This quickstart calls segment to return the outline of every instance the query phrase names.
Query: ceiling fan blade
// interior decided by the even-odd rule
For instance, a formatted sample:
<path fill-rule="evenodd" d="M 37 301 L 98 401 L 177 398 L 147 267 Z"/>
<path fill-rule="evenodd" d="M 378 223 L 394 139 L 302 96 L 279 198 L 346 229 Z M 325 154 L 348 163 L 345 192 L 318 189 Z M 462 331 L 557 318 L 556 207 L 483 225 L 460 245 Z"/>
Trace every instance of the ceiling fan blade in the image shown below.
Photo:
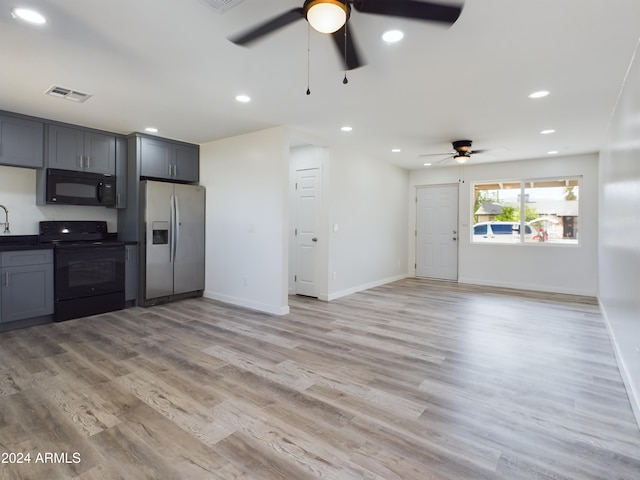
<path fill-rule="evenodd" d="M 439 153 L 427 154 L 423 154 L 419 155 L 420 159 L 422 157 L 434 156 L 438 156 L 447 155 L 452 156 L 455 154 L 452 152 L 446 152 L 444 153 Z"/>
<path fill-rule="evenodd" d="M 341 28 L 332 34 L 333 39 L 340 56 L 343 60 L 346 70 L 351 70 L 363 66 L 364 64 L 361 60 L 361 56 L 358 52 L 351 27 L 347 29 L 348 24 L 346 24 Z M 346 31 L 346 37 L 345 34 L 345 29 Z M 345 45 L 345 40 L 346 42 L 346 48 Z"/>
<path fill-rule="evenodd" d="M 411 0 L 355 0 L 353 4 L 356 10 L 363 13 L 368 13 L 431 21 L 435 21 L 452 24 L 457 20 L 462 10 L 461 6 L 448 5 Z"/>
<path fill-rule="evenodd" d="M 502 153 L 506 152 L 507 149 L 502 147 L 495 147 L 497 148 L 493 148 L 476 150 L 471 151 L 470 154 L 482 154 L 493 155 Z"/>
<path fill-rule="evenodd" d="M 239 45 L 246 45 L 283 27 L 298 20 L 305 18 L 304 8 L 301 7 L 290 10 L 263 23 L 256 26 L 241 34 L 228 38 L 233 43 Z"/>

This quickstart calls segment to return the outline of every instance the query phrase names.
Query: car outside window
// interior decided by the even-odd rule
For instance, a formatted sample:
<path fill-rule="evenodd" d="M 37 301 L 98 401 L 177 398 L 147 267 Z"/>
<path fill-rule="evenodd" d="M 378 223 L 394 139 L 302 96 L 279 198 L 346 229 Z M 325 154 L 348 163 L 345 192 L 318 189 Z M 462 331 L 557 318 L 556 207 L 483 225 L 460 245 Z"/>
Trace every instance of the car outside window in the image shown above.
<path fill-rule="evenodd" d="M 494 235 L 512 235 L 512 232 L 514 224 L 499 224 L 495 223 L 491 225 L 491 227 Z"/>
<path fill-rule="evenodd" d="M 486 235 L 487 233 L 487 226 L 486 224 L 484 225 L 478 225 L 474 226 L 474 235 Z"/>

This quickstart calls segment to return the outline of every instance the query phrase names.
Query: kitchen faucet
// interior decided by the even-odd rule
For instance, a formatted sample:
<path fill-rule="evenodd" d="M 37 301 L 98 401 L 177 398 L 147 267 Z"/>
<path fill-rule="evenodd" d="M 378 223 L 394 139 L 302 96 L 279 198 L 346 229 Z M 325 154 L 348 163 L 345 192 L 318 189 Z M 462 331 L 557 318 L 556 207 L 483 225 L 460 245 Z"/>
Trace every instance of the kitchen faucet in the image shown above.
<path fill-rule="evenodd" d="M 5 222 L 3 223 L 0 222 L 0 225 L 4 225 L 5 226 L 4 231 L 3 233 L 7 234 L 11 233 L 10 230 L 10 226 L 8 218 L 8 211 L 6 207 L 2 205 L 0 205 L 0 208 L 4 210 L 5 214 Z"/>

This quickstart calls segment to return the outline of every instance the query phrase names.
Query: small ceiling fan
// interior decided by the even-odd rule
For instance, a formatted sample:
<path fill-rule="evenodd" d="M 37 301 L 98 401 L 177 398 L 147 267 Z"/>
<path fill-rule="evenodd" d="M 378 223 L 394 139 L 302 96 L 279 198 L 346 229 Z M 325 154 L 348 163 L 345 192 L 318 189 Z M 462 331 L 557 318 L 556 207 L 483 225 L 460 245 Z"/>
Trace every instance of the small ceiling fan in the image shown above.
<path fill-rule="evenodd" d="M 457 140 L 452 142 L 454 152 L 441 153 L 420 155 L 420 157 L 437 156 L 447 155 L 446 157 L 431 164 L 439 164 L 447 161 L 453 159 L 460 164 L 466 164 L 474 154 L 486 153 L 492 150 L 487 149 L 477 150 L 471 150 L 472 144 L 472 140 Z"/>
<path fill-rule="evenodd" d="M 301 19 L 305 19 L 315 30 L 332 35 L 335 44 L 347 70 L 358 68 L 364 64 L 356 47 L 351 29 L 347 32 L 347 27 L 352 8 L 361 13 L 366 13 L 400 17 L 404 18 L 439 22 L 451 25 L 457 20 L 462 10 L 461 6 L 448 5 L 412 0 L 305 0 L 302 7 L 294 8 L 253 27 L 242 33 L 228 39 L 238 45 L 247 45 L 288 25 Z"/>

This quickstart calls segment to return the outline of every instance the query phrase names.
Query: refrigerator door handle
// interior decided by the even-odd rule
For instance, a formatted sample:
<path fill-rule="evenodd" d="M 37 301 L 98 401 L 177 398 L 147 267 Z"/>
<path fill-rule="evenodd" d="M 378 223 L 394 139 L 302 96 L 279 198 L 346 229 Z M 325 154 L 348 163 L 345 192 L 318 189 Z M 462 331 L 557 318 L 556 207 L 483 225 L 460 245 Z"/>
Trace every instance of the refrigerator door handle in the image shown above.
<path fill-rule="evenodd" d="M 176 226 L 175 217 L 175 199 L 174 195 L 169 196 L 170 204 L 170 241 L 169 252 L 170 254 L 169 263 L 174 263 L 175 251 L 175 224 Z"/>
<path fill-rule="evenodd" d="M 174 238 L 173 249 L 174 251 L 173 256 L 175 261 L 175 259 L 178 247 L 179 240 L 180 220 L 180 211 L 178 198 L 177 194 L 173 196 L 174 208 Z"/>

